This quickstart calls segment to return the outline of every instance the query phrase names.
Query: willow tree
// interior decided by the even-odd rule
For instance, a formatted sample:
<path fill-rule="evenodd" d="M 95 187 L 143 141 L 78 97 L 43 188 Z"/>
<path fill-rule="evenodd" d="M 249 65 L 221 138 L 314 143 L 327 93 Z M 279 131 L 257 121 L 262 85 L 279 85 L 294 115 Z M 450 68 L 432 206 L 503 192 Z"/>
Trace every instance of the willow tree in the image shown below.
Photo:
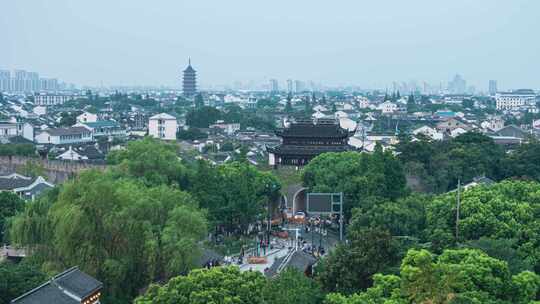
<path fill-rule="evenodd" d="M 39 200 L 28 205 L 25 212 L 15 218 L 11 228 L 11 236 L 14 241 L 35 250 L 36 255 L 43 261 L 43 266 L 53 271 L 58 271 L 71 266 L 77 265 L 84 271 L 104 282 L 107 296 L 122 301 L 129 301 L 139 289 L 156 280 L 161 280 L 180 274 L 186 273 L 195 266 L 200 254 L 199 242 L 203 239 L 206 233 L 206 220 L 203 212 L 199 210 L 196 201 L 187 193 L 164 185 L 150 188 L 145 187 L 142 183 L 129 179 L 116 179 L 112 174 L 95 171 L 86 171 L 75 180 L 69 182 L 64 185 L 55 201 Z"/>

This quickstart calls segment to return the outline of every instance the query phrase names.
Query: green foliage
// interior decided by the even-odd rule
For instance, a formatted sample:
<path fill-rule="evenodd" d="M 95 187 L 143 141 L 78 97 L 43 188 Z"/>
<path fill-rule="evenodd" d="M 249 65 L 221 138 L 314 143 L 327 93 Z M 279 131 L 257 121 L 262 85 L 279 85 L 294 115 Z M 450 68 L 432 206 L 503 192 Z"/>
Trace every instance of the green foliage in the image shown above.
<path fill-rule="evenodd" d="M 268 115 L 260 114 L 253 110 L 245 110 L 236 105 L 229 105 L 222 111 L 219 110 L 213 107 L 205 106 L 191 110 L 186 116 L 186 122 L 190 127 L 201 128 L 207 128 L 212 124 L 219 120 L 222 120 L 226 123 L 239 123 L 243 129 L 250 127 L 260 130 L 267 131 L 275 129 L 275 125 L 272 117 Z"/>
<path fill-rule="evenodd" d="M 104 282 L 107 297 L 123 301 L 128 300 L 141 288 L 153 281 L 184 273 L 196 266 L 197 260 L 200 254 L 199 241 L 203 239 L 206 233 L 206 222 L 202 213 L 198 210 L 196 201 L 187 193 L 164 186 L 148 188 L 137 182 L 124 179 L 115 179 L 112 174 L 92 170 L 81 173 L 77 179 L 64 184 L 56 201 L 42 199 L 28 204 L 26 210 L 13 220 L 10 237 L 16 243 L 34 250 L 36 256 L 44 262 L 43 267 L 58 271 L 77 264 L 84 271 Z"/>
<path fill-rule="evenodd" d="M 200 93 L 196 95 L 194 100 L 195 106 L 198 109 L 202 109 L 200 108 L 204 107 L 204 100 L 202 94 L 200 94 Z"/>
<path fill-rule="evenodd" d="M 59 120 L 59 125 L 62 127 L 69 127 L 74 125 L 75 123 L 76 125 L 76 120 L 77 116 L 81 113 L 77 112 L 62 112 L 61 115 L 60 122 Z"/>
<path fill-rule="evenodd" d="M 182 140 L 200 140 L 208 138 L 208 134 L 204 132 L 197 128 L 190 128 L 187 130 L 179 130 L 176 135 L 177 139 Z"/>
<path fill-rule="evenodd" d="M 396 199 L 403 196 L 407 193 L 406 182 L 402 167 L 397 159 L 389 152 L 383 152 L 380 148 L 372 154 L 362 154 L 354 152 L 332 153 L 324 153 L 313 159 L 305 168 L 303 174 L 303 181 L 305 186 L 309 187 L 311 192 L 343 192 L 345 195 L 344 210 L 346 218 L 350 218 L 352 208 L 358 207 L 366 209 L 370 207 L 373 197 Z"/>
<path fill-rule="evenodd" d="M 521 257 L 534 265 L 536 271 L 540 270 L 540 183 L 516 181 L 505 181 L 491 186 L 478 186 L 467 190 L 462 193 L 461 200 L 459 230 L 459 241 L 475 240 L 485 236 L 494 239 L 517 239 L 515 246 Z M 438 241 L 435 248 L 444 248 L 451 245 L 455 242 L 456 192 L 454 192 L 436 197 L 426 208 L 427 230 L 429 239 Z M 441 235 L 446 235 L 446 241 L 441 241 Z"/>
<path fill-rule="evenodd" d="M 110 152 L 107 156 L 107 162 L 112 165 L 118 165 L 113 169 L 116 174 L 140 179 L 143 183 L 150 186 L 164 184 L 178 184 L 181 186 L 185 186 L 187 175 L 186 169 L 176 154 L 176 145 L 163 142 L 146 136 L 143 140 L 128 142 L 126 149 L 114 151 Z"/>
<path fill-rule="evenodd" d="M 504 163 L 504 175 L 507 177 L 516 177 L 533 179 L 540 182 L 540 142 L 532 139 L 530 143 L 521 145 L 505 158 Z"/>
<path fill-rule="evenodd" d="M 278 100 L 270 98 L 262 98 L 257 100 L 257 108 L 264 109 L 275 109 L 278 105 Z"/>
<path fill-rule="evenodd" d="M 204 106 L 191 111 L 186 115 L 186 124 L 191 127 L 200 128 L 207 128 L 221 118 L 221 113 L 217 108 L 206 106 Z"/>
<path fill-rule="evenodd" d="M 292 114 L 293 112 L 292 101 L 291 103 L 292 98 L 291 94 L 288 94 L 286 104 L 284 111 L 288 114 Z"/>
<path fill-rule="evenodd" d="M 33 144 L 1 144 L 0 147 L 0 156 L 34 156 L 36 155 L 35 148 Z"/>
<path fill-rule="evenodd" d="M 311 117 L 311 116 L 313 113 L 312 104 L 310 102 L 309 98 L 306 98 L 304 102 L 304 115 L 307 117 Z M 313 103 L 315 103 L 315 100 L 313 100 Z"/>
<path fill-rule="evenodd" d="M 151 285 L 144 295 L 135 300 L 135 304 L 167 304 L 171 303 L 180 304 L 191 304 L 222 303 L 255 304 L 264 303 L 262 292 L 266 284 L 265 279 L 260 272 L 240 272 L 238 268 L 234 267 L 217 267 L 217 268 L 197 270 L 191 272 L 186 276 L 179 276 L 172 279 L 166 284 L 162 286 L 155 285 Z"/>
<path fill-rule="evenodd" d="M 283 271 L 275 278 L 268 280 L 266 286 L 263 290 L 264 304 L 295 304 L 297 303 L 312 304 L 322 303 L 324 297 L 320 287 L 317 282 L 307 277 L 299 271 L 291 268 L 288 268 Z"/>
<path fill-rule="evenodd" d="M 528 270 L 532 270 L 533 268 L 530 260 L 525 260 L 525 258 L 520 255 L 517 249 L 518 245 L 518 239 L 494 239 L 485 237 L 481 237 L 480 239 L 466 242 L 463 246 L 481 250 L 490 256 L 498 259 L 507 262 L 510 270 L 512 274 L 516 274 L 522 271 Z"/>
<path fill-rule="evenodd" d="M 40 270 L 38 265 L 29 260 L 25 260 L 20 263 L 16 264 L 9 262 L 4 262 L 0 263 L 0 304 L 8 304 L 13 299 L 38 286 L 46 280 L 46 275 Z"/>
<path fill-rule="evenodd" d="M 407 113 L 413 113 L 419 111 L 420 109 L 417 105 L 414 95 L 413 96 L 412 92 L 410 96 L 408 96 L 407 103 Z"/>
<path fill-rule="evenodd" d="M 361 293 L 353 294 L 349 296 L 345 296 L 339 293 L 331 293 L 327 295 L 324 304 L 402 304 L 409 303 L 404 299 L 400 299 L 399 290 L 401 282 L 401 278 L 395 275 L 389 275 L 375 274 L 373 277 L 373 287 L 368 288 L 365 292 Z"/>
<path fill-rule="evenodd" d="M 491 257 L 480 251 L 469 249 L 445 250 L 440 256 L 436 257 L 426 250 L 410 250 L 402 262 L 400 276 L 388 276 L 376 275 L 374 285 L 365 292 L 348 297 L 337 294 L 328 295 L 325 303 L 332 304 L 350 304 L 371 303 L 375 304 L 402 303 L 427 303 L 440 304 L 461 303 L 524 304 L 532 302 L 540 288 L 540 277 L 532 272 L 524 272 L 511 276 L 506 263 Z"/>
<path fill-rule="evenodd" d="M 406 140 L 402 141 L 396 146 L 396 150 L 400 153 L 398 157 L 406 169 L 408 174 L 420 177 L 427 192 L 439 193 L 448 191 L 456 187 L 458 179 L 465 183 L 472 181 L 476 177 L 484 175 L 496 179 L 501 176 L 501 161 L 504 156 L 504 151 L 501 146 L 494 143 L 492 139 L 479 133 L 469 132 L 448 141 L 434 141 L 422 140 L 413 142 Z"/>
<path fill-rule="evenodd" d="M 5 231 L 7 227 L 6 223 L 9 218 L 15 215 L 20 212 L 24 209 L 24 201 L 16 194 L 12 192 L 5 191 L 1 191 L 0 194 L 0 244 L 2 244 L 6 241 L 5 236 Z"/>
<path fill-rule="evenodd" d="M 214 166 L 204 161 L 199 161 L 192 180 L 192 186 L 190 190 L 193 194 L 201 203 L 201 207 L 207 209 L 210 220 L 217 225 L 224 226 L 230 231 L 237 229 L 245 230 L 248 224 L 257 219 L 270 199 L 277 195 L 281 187 L 277 179 L 269 172 L 262 172 L 247 163 L 235 162 L 228 163 L 220 166 Z"/>
<path fill-rule="evenodd" d="M 411 236 L 420 237 L 425 229 L 425 207 L 431 198 L 425 195 L 418 194 L 414 194 L 407 197 L 401 198 L 395 201 L 385 199 L 375 202 L 371 208 L 366 210 L 359 209 L 353 209 L 353 216 L 351 220 L 350 229 L 359 229 L 362 227 L 366 227 L 380 229 L 388 231 L 394 236 Z"/>
<path fill-rule="evenodd" d="M 235 148 L 235 146 L 233 142 L 227 141 L 228 142 L 224 142 L 221 146 L 220 150 L 223 151 L 233 151 Z"/>
<path fill-rule="evenodd" d="M 324 290 L 330 292 L 339 292 L 345 294 L 349 294 L 370 288 L 372 284 L 372 276 L 377 273 L 386 270 L 393 265 L 398 263 L 397 255 L 398 251 L 397 245 L 392 239 L 391 235 L 387 232 L 379 230 L 370 230 L 363 229 L 349 231 L 348 237 L 350 241 L 346 244 L 340 244 L 334 249 L 322 260 L 316 270 L 316 278 L 321 284 Z"/>
<path fill-rule="evenodd" d="M 474 100 L 470 99 L 464 99 L 462 103 L 462 105 L 464 108 L 473 109 L 474 107 Z"/>

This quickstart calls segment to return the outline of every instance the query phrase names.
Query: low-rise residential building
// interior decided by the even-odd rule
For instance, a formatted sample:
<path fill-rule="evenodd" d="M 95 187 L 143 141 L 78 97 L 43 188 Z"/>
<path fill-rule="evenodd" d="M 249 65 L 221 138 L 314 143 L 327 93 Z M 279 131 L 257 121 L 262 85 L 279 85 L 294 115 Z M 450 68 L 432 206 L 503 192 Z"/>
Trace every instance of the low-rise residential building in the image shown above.
<path fill-rule="evenodd" d="M 427 126 L 423 126 L 421 127 L 416 129 L 412 131 L 412 134 L 416 136 L 417 135 L 421 134 L 426 136 L 434 140 L 443 140 L 444 136 L 444 134 L 443 133 L 438 131 L 434 128 Z"/>
<path fill-rule="evenodd" d="M 34 100 L 34 105 L 45 106 L 61 105 L 70 100 L 83 97 L 83 96 L 66 95 L 58 94 L 37 94 L 33 96 Z"/>
<path fill-rule="evenodd" d="M 0 138 L 10 138 L 12 137 L 21 136 L 30 141 L 34 141 L 34 130 L 33 126 L 29 123 L 18 122 L 14 121 L 4 121 L 0 123 Z"/>
<path fill-rule="evenodd" d="M 451 118 L 440 122 L 436 125 L 436 129 L 443 132 L 450 133 L 455 129 L 461 128 L 467 131 L 469 131 L 473 129 L 470 125 L 460 119 L 456 118 Z"/>
<path fill-rule="evenodd" d="M 370 106 L 370 102 L 367 98 L 363 97 L 358 97 L 357 99 L 357 103 L 359 108 L 362 109 L 368 108 Z"/>
<path fill-rule="evenodd" d="M 228 135 L 232 135 L 239 131 L 240 129 L 240 124 L 238 123 L 224 123 L 223 121 L 219 122 L 219 120 L 217 123 L 209 126 L 210 129 L 218 129 L 222 131 L 224 133 Z"/>
<path fill-rule="evenodd" d="M 78 161 L 85 161 L 90 160 L 94 161 L 99 160 L 104 160 L 105 156 L 102 152 L 92 145 L 84 145 L 80 146 L 71 146 L 64 152 L 63 152 L 55 158 L 61 160 Z"/>
<path fill-rule="evenodd" d="M 60 128 L 54 128 L 42 130 L 35 138 L 36 142 L 42 144 L 51 144 L 55 145 L 72 144 L 76 144 L 89 142 L 93 141 L 92 131 L 85 127 L 79 126 L 78 127 Z"/>
<path fill-rule="evenodd" d="M 90 122 L 82 123 L 82 122 L 75 125 L 76 126 L 80 126 L 85 127 L 91 131 L 94 138 L 103 136 L 120 137 L 126 137 L 126 130 L 120 126 L 118 122 L 110 120 L 102 120 L 100 121 Z"/>
<path fill-rule="evenodd" d="M 395 112 L 399 109 L 398 108 L 397 104 L 393 103 L 389 101 L 388 101 L 381 103 L 378 107 L 378 109 L 382 111 L 382 114 L 390 114 Z"/>
<path fill-rule="evenodd" d="M 87 112 L 83 112 L 83 113 L 77 116 L 76 121 L 80 123 L 97 122 L 98 120 L 98 115 L 93 113 Z"/>
<path fill-rule="evenodd" d="M 505 121 L 499 116 L 496 116 L 489 119 L 481 123 L 482 128 L 494 131 L 497 131 L 505 127 L 504 126 Z"/>
<path fill-rule="evenodd" d="M 39 116 L 44 115 L 48 114 L 47 113 L 47 107 L 45 106 L 37 106 L 35 107 L 34 107 L 32 111 L 33 111 L 33 113 Z"/>
<path fill-rule="evenodd" d="M 8 175 L 0 176 L 0 191 L 9 191 L 13 192 L 21 197 L 21 198 L 29 200 L 33 200 L 46 190 L 50 189 L 54 187 L 54 185 L 46 181 L 43 177 L 39 176 L 35 178 L 29 177 L 15 173 L 13 173 Z"/>
<path fill-rule="evenodd" d="M 149 135 L 153 137 L 165 140 L 176 140 L 176 135 L 178 128 L 178 123 L 176 117 L 166 113 L 162 113 L 150 117 L 148 127 Z"/>

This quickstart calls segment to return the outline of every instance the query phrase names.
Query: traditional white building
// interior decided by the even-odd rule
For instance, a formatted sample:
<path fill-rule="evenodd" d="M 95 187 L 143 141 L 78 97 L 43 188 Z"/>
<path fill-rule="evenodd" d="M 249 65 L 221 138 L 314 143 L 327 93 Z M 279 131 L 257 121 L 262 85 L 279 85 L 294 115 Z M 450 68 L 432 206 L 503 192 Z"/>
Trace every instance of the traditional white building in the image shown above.
<path fill-rule="evenodd" d="M 153 116 L 149 118 L 149 126 L 148 124 L 149 135 L 153 137 L 165 140 L 176 140 L 176 135 L 178 128 L 178 124 L 177 119 L 173 116 L 165 113 L 161 113 Z"/>
<path fill-rule="evenodd" d="M 222 130 L 222 132 L 228 135 L 232 135 L 239 131 L 240 131 L 240 123 L 224 123 L 223 121 L 219 121 L 214 124 L 209 126 L 210 129 L 217 129 Z"/>
<path fill-rule="evenodd" d="M 32 111 L 37 115 L 41 116 L 42 115 L 46 115 L 47 113 L 47 107 L 43 106 L 38 106 L 34 107 Z"/>
<path fill-rule="evenodd" d="M 482 128 L 487 129 L 494 131 L 497 131 L 505 127 L 504 126 L 505 121 L 499 116 L 495 116 L 490 119 L 485 121 L 481 123 Z"/>
<path fill-rule="evenodd" d="M 398 108 L 397 104 L 388 101 L 381 103 L 378 107 L 378 109 L 382 111 L 383 114 L 390 114 L 395 112 L 399 109 Z"/>
<path fill-rule="evenodd" d="M 93 141 L 92 131 L 86 128 L 81 126 L 82 127 L 59 128 L 50 129 L 46 129 L 40 132 L 35 138 L 36 142 L 42 144 L 51 144 L 55 145 L 72 144 L 76 144 L 89 142 Z"/>
<path fill-rule="evenodd" d="M 98 117 L 97 114 L 92 113 L 88 112 L 85 112 L 77 116 L 76 121 L 79 123 L 96 122 L 98 121 Z"/>
<path fill-rule="evenodd" d="M 443 140 L 443 136 L 444 137 L 443 133 L 438 131 L 434 128 L 427 126 L 423 126 L 421 127 L 416 129 L 412 131 L 412 134 L 415 135 L 422 134 L 434 140 Z"/>
<path fill-rule="evenodd" d="M 368 108 L 370 105 L 370 104 L 369 100 L 365 97 L 357 97 L 357 99 L 358 107 L 362 109 Z"/>
<path fill-rule="evenodd" d="M 77 123 L 75 126 L 85 127 L 91 131 L 94 138 L 102 136 L 119 137 L 124 137 L 127 135 L 125 129 L 121 127 L 119 123 L 115 121 L 109 120 L 101 120 L 99 121 L 82 123 L 82 122 Z"/>
<path fill-rule="evenodd" d="M 25 123 L 13 121 L 9 121 L 7 122 L 0 122 L 0 138 L 8 138 L 17 136 L 21 136 L 31 141 L 34 141 L 34 129 L 32 125 L 28 123 Z"/>

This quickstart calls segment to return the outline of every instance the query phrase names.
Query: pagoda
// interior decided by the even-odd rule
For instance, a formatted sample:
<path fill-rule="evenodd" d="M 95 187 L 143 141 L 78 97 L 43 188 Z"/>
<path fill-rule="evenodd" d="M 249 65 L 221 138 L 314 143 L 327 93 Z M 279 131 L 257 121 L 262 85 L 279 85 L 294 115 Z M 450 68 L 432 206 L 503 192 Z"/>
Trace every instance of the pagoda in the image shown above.
<path fill-rule="evenodd" d="M 191 61 L 189 58 L 188 62 L 188 66 L 183 72 L 183 95 L 187 97 L 192 97 L 197 93 L 196 82 L 196 72 L 191 65 Z"/>
<path fill-rule="evenodd" d="M 320 119 L 316 120 L 310 119 L 305 120 L 298 120 L 292 123 L 287 127 L 276 131 L 276 135 L 282 138 L 282 143 L 275 147 L 266 147 L 269 154 L 269 165 L 274 166 L 282 165 L 301 166 L 305 165 L 313 158 L 323 153 L 330 152 L 341 152 L 354 150 L 354 147 L 348 145 L 348 139 L 355 133 L 342 128 L 337 120 L 333 119 Z"/>

